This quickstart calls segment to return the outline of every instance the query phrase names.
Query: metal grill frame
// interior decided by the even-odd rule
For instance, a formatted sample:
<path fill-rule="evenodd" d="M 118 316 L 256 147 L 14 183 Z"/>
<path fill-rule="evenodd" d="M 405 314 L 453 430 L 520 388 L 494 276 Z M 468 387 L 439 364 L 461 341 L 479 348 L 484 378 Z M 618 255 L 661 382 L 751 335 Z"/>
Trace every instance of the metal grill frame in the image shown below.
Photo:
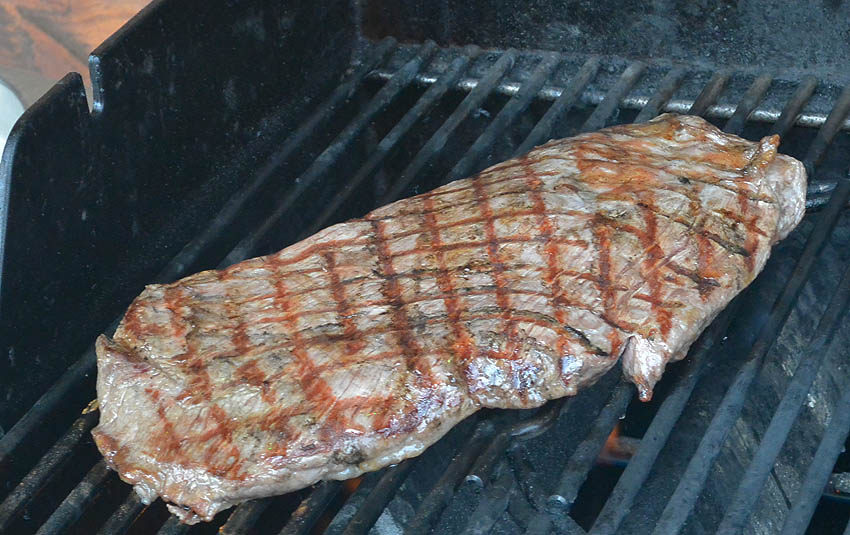
<path fill-rule="evenodd" d="M 554 102 L 515 151 L 517 155 L 546 140 L 556 122 L 572 108 L 594 102 L 595 108 L 578 131 L 591 131 L 605 126 L 620 107 L 640 107 L 636 121 L 644 121 L 667 109 L 728 118 L 723 130 L 740 134 L 749 119 L 773 121 L 772 133 L 785 135 L 795 124 L 820 128 L 803 162 L 816 178 L 819 164 L 850 111 L 850 86 L 840 94 L 831 113 L 820 120 L 801 114 L 818 83 L 813 77 L 800 80 L 796 92 L 779 114 L 758 115 L 755 111 L 774 79 L 767 74 L 756 78 L 734 109 L 712 107 L 734 72 L 717 72 L 687 107 L 671 97 L 691 72 L 684 67 L 672 67 L 651 99 L 630 100 L 629 93 L 647 69 L 643 61 L 630 62 L 602 98 L 586 93 L 603 59 L 590 57 L 562 89 L 545 89 L 545 84 L 562 59 L 558 54 L 515 51 L 488 52 L 498 57 L 480 78 L 470 79 L 466 71 L 484 52 L 474 47 L 454 51 L 455 57 L 441 75 L 432 79 L 421 72 L 438 47 L 431 41 L 416 47 L 399 69 L 388 72 L 383 64 L 399 46 L 390 38 L 367 48 L 368 53 L 354 71 L 279 148 L 256 175 L 229 200 L 207 228 L 170 262 L 154 280 L 162 282 L 178 279 L 223 230 L 232 224 L 249 201 L 363 83 L 379 80 L 385 83 L 295 182 L 273 211 L 221 260 L 220 268 L 249 257 L 310 185 L 320 181 L 370 123 L 406 89 L 417 82 L 428 87 L 371 154 L 301 236 L 309 235 L 332 220 L 338 207 L 389 158 L 396 145 L 449 90 L 466 90 L 467 95 L 411 160 L 381 201 L 393 201 L 414 183 L 432 159 L 439 156 L 455 130 L 494 92 L 511 97 L 444 179 L 461 178 L 481 168 L 499 132 L 510 127 L 541 94 Z M 738 419 L 751 386 L 771 346 L 786 321 L 850 195 L 850 181 L 844 178 L 809 191 L 809 207 L 821 210 L 791 276 L 709 426 L 654 530 L 656 534 L 679 532 L 687 521 L 725 437 Z M 572 399 L 551 402 L 535 416 L 500 428 L 485 417 L 475 424 L 471 440 L 456 455 L 416 511 L 405 533 L 428 533 L 459 488 L 476 489 L 481 499 L 465 530 L 470 533 L 487 533 L 507 506 L 510 484 L 504 468 L 512 443 L 542 433 L 567 411 Z M 711 325 L 691 351 L 689 366 L 666 397 L 590 533 L 616 533 L 701 377 L 708 359 L 737 311 L 737 300 Z M 527 533 L 585 533 L 567 514 L 611 430 L 632 399 L 634 387 L 617 380 L 588 433 L 565 462 L 555 488 L 535 494 L 537 513 L 528 527 Z M 823 360 L 804 360 L 787 389 L 762 444 L 717 532 L 738 533 L 747 524 L 752 506 Z M 412 459 L 366 477 L 328 527 L 327 533 L 351 535 L 368 532 L 418 460 Z M 783 533 L 801 533 L 805 528 L 850 426 L 850 397 L 847 393 L 836 410 L 787 519 Z M 95 412 L 80 416 L 0 505 L 0 531 L 8 527 L 39 490 L 49 485 L 54 472 L 84 443 L 97 418 Z M 93 346 L 0 441 L 0 463 L 11 462 L 15 451 L 25 446 L 28 436 L 95 367 Z M 75 523 L 112 475 L 100 460 L 40 528 L 38 533 L 58 533 Z M 312 489 L 279 532 L 286 535 L 307 534 L 342 489 L 339 482 L 325 482 Z M 825 354 L 850 299 L 850 266 L 811 339 L 815 353 Z M 272 498 L 241 504 L 230 513 L 221 533 L 248 533 L 271 503 Z M 123 532 L 145 509 L 134 492 L 99 529 L 104 534 Z M 530 77 L 519 85 L 506 82 L 506 75 L 521 55 L 534 55 L 539 62 Z M 187 533 L 190 529 L 170 517 L 159 530 L 161 534 Z M 106 331 L 115 330 L 117 318 Z"/>

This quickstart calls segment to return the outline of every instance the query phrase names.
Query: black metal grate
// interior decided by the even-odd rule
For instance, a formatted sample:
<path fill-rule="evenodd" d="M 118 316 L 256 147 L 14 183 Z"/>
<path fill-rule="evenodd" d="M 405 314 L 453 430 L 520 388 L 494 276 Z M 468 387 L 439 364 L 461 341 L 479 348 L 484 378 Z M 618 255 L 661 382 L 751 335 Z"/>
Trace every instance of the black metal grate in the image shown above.
<path fill-rule="evenodd" d="M 647 533 L 705 532 L 732 533 L 784 529 L 783 533 L 804 533 L 850 429 L 850 373 L 836 368 L 831 376 L 844 392 L 828 408 L 816 451 L 787 499 L 786 513 L 767 529 L 754 516 L 783 449 L 794 443 L 795 426 L 826 360 L 850 299 L 850 267 L 839 277 L 817 279 L 831 298 L 791 362 L 796 362 L 762 433 L 717 514 L 694 521 L 694 512 L 711 508 L 702 497 L 718 477 L 716 471 L 765 367 L 788 320 L 820 265 L 824 247 L 847 246 L 845 236 L 833 230 L 843 219 L 850 192 L 846 171 L 850 162 L 831 146 L 850 144 L 846 132 L 850 93 L 812 79 L 788 80 L 730 72 L 711 73 L 680 66 L 510 50 L 440 49 L 433 43 L 402 46 L 390 38 L 370 46 L 352 73 L 221 210 L 204 232 L 182 250 L 157 277 L 158 282 L 178 279 L 225 229 L 233 227 L 261 189 L 279 180 L 279 201 L 223 259 L 219 267 L 284 246 L 323 227 L 411 193 L 469 175 L 494 162 L 522 153 L 543 141 L 620 122 L 648 120 L 665 109 L 703 115 L 724 125 L 725 131 L 752 137 L 776 132 L 785 138 L 782 149 L 802 158 L 811 175 L 808 202 L 811 213 L 795 234 L 799 248 L 775 253 L 787 267 L 766 272 L 767 283 L 755 285 L 732 303 L 694 345 L 687 360 L 667 374 L 638 447 L 605 500 L 590 517 L 572 514 L 605 443 L 622 416 L 632 409 L 634 389 L 613 370 L 595 387 L 574 398 L 555 401 L 536 411 L 486 412 L 469 419 L 420 457 L 363 477 L 353 493 L 341 482 L 326 482 L 299 493 L 246 503 L 218 516 L 215 523 L 190 528 L 167 516 L 161 503 L 146 506 L 99 461 L 89 435 L 97 413 L 82 414 L 32 466 L 17 466 L 23 477 L 8 483 L 0 510 L 0 531 L 50 533 L 198 532 L 307 534 L 322 529 L 328 534 L 403 533 Z M 0 466 L 15 466 L 31 435 L 95 367 L 93 347 L 66 374 L 0 441 Z M 685 414 L 696 414 L 697 438 L 679 454 L 679 465 L 668 461 Z M 737 324 L 752 334 L 746 346 L 717 369 L 727 333 Z M 716 403 L 701 414 L 698 391 L 715 377 L 728 377 L 728 384 L 714 385 Z M 53 507 L 29 509 L 47 493 L 65 498 Z M 293 170 L 293 158 L 304 153 L 316 153 L 303 170 Z M 536 456 L 547 460 L 545 474 L 534 464 Z"/>

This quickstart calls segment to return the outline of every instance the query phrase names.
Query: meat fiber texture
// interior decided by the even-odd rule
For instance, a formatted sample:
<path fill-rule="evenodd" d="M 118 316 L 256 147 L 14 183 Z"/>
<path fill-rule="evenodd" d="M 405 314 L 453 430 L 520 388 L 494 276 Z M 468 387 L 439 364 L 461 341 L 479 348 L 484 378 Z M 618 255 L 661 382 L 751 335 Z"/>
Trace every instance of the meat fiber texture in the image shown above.
<path fill-rule="evenodd" d="M 761 271 L 775 242 L 785 237 L 803 217 L 806 176 L 801 163 L 777 152 L 777 135 L 753 142 L 723 132 L 698 117 L 665 115 L 644 124 L 619 126 L 548 143 L 519 158 L 501 163 L 471 177 L 380 208 L 359 219 L 335 225 L 275 254 L 247 260 L 220 271 L 204 271 L 170 284 L 148 286 L 128 309 L 112 340 L 102 335 L 97 341 L 100 423 L 92 433 L 107 462 L 147 502 L 161 496 L 184 522 L 209 521 L 217 512 L 245 500 L 289 492 L 322 480 L 350 478 L 416 456 L 460 421 L 481 408 L 532 408 L 591 385 L 620 359 L 625 374 L 646 401 L 668 362 L 679 359 L 717 313 Z"/>

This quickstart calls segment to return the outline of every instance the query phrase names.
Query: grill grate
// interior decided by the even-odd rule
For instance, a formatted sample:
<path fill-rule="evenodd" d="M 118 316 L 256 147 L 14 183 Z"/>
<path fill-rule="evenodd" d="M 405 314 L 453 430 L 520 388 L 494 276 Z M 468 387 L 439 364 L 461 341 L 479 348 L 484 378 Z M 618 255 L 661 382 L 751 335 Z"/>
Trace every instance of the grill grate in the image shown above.
<path fill-rule="evenodd" d="M 368 46 L 364 57 L 351 73 L 225 206 L 201 235 L 188 244 L 158 275 L 158 282 L 178 279 L 249 206 L 253 197 L 275 180 L 281 180 L 279 202 L 221 261 L 219 268 L 285 244 L 270 235 L 302 238 L 356 210 L 390 202 L 416 189 L 464 177 L 500 159 L 521 153 L 551 137 L 593 130 L 616 122 L 648 120 L 662 110 L 687 111 L 725 122 L 724 130 L 741 135 L 757 121 L 768 122 L 767 131 L 809 142 L 803 160 L 812 177 L 807 205 L 816 215 L 792 272 L 756 330 L 754 343 L 732 371 L 731 380 L 681 474 L 670 470 L 671 490 L 658 498 L 655 534 L 689 531 L 689 521 L 776 341 L 791 314 L 850 198 L 850 183 L 845 177 L 847 162 L 830 156 L 829 149 L 849 122 L 850 90 L 821 87 L 817 79 L 786 80 L 728 72 L 707 73 L 689 69 L 598 57 L 576 58 L 550 53 L 439 48 L 433 43 L 400 46 L 391 38 Z M 443 469 L 415 493 L 417 505 L 399 513 L 406 533 L 496 533 L 507 513 L 521 530 L 531 534 L 588 532 L 570 514 L 608 436 L 633 401 L 634 387 L 621 381 L 617 368 L 579 397 L 555 401 L 537 411 L 489 412 L 473 417 L 420 457 L 363 477 L 357 489 L 346 498 L 341 482 L 326 482 L 301 493 L 245 503 L 222 515 L 221 534 L 254 533 L 259 527 L 286 535 L 312 533 L 323 519 L 329 520 L 325 533 L 350 535 L 390 530 L 398 497 L 435 460 Z M 116 478 L 97 460 L 47 518 L 26 519 L 27 506 L 55 485 L 63 468 L 82 450 L 92 450 L 89 434 L 98 416 L 88 412 L 66 426 L 67 431 L 38 460 L 0 503 L 0 531 L 58 533 L 91 521 L 88 531 L 106 534 L 123 533 L 143 521 L 156 522 L 156 506 L 145 507 L 131 491 L 100 519 L 86 516 Z M 629 531 L 628 518 L 658 462 L 732 323 L 740 320 L 751 288 L 729 306 L 694 345 L 686 364 L 664 381 L 670 384 L 636 450 L 589 529 L 594 535 Z M 850 268 L 845 272 L 808 343 L 810 357 L 802 355 L 752 458 L 716 526 L 717 533 L 737 533 L 749 526 L 763 489 L 827 355 L 850 299 Z M 797 491 L 790 499 L 782 533 L 804 533 L 850 427 L 850 388 L 843 384 L 845 393 L 833 407 L 818 448 Z M 16 465 L 15 455 L 69 392 L 95 371 L 92 347 L 0 441 L 0 466 Z M 562 440 L 565 427 L 575 428 L 548 480 L 531 467 L 523 449 L 537 440 Z M 308 198 L 321 199 L 313 216 L 289 234 L 280 230 L 295 211 L 314 205 Z M 216 526 L 185 527 L 170 517 L 157 523 L 160 534 L 208 532 Z M 329 139 L 302 172 L 289 168 L 294 156 L 309 151 L 319 138 Z M 356 171 L 338 184 L 330 178 L 339 167 L 353 162 Z M 272 512 L 291 507 L 293 512 L 275 526 L 262 521 Z M 345 109 L 352 118 L 335 134 L 333 124 Z M 778 107 L 774 90 L 788 96 Z M 812 138 L 801 127 L 819 127 Z M 500 108 L 491 120 L 486 108 Z M 521 141 L 512 136 L 527 130 Z M 832 107 L 823 111 L 824 97 Z M 817 97 L 818 107 L 806 108 Z"/>
<path fill-rule="evenodd" d="M 850 183 L 842 181 L 833 196 L 827 210 L 822 215 L 810 237 L 790 281 L 774 307 L 766 325 L 761 332 L 744 365 L 729 388 L 679 483 L 673 497 L 668 503 L 656 528 L 656 534 L 679 532 L 693 508 L 700 491 L 704 485 L 710 469 L 727 435 L 739 417 L 751 385 L 764 359 L 791 311 L 792 307 L 809 275 L 819 252 L 835 224 L 840 210 L 850 195 Z"/>

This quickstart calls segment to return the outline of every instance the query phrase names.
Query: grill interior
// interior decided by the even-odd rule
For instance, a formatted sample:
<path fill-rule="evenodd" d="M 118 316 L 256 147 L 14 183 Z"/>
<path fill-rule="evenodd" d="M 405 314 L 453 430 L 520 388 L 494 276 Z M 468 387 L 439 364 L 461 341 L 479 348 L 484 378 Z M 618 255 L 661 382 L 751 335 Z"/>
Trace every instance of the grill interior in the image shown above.
<path fill-rule="evenodd" d="M 648 120 L 664 110 L 702 115 L 729 132 L 753 139 L 778 132 L 783 137 L 781 151 L 803 160 L 810 174 L 807 217 L 791 237 L 779 244 L 763 274 L 716 319 L 682 362 L 670 367 L 650 404 L 641 404 L 616 367 L 590 390 L 532 411 L 487 411 L 468 419 L 422 455 L 353 482 L 328 482 L 289 495 L 250 502 L 219 515 L 212 523 L 188 528 L 169 516 L 160 500 L 147 507 L 101 461 L 88 432 L 97 422 L 97 411 L 79 414 L 93 396 L 94 349 L 52 359 L 73 363 L 55 384 L 41 391 L 18 392 L 13 380 L 4 385 L 8 398 L 28 401 L 20 411 L 10 404 L 9 430 L 0 439 L 0 531 L 11 533 L 279 533 L 283 534 L 500 533 L 842 533 L 849 517 L 838 472 L 850 471 L 850 458 L 841 457 L 850 423 L 850 370 L 842 353 L 850 338 L 844 316 L 850 296 L 850 220 L 847 216 L 850 91 L 820 77 L 744 69 L 715 70 L 696 64 L 524 49 L 491 49 L 357 38 L 345 63 L 333 65 L 304 107 L 284 97 L 256 118 L 255 141 L 234 135 L 236 149 L 211 165 L 213 179 L 182 187 L 196 208 L 180 215 L 178 200 L 143 186 L 159 182 L 132 176 L 126 204 L 164 203 L 170 221 L 145 231 L 179 228 L 163 244 L 138 238 L 146 262 L 125 272 L 113 267 L 113 302 L 98 313 L 119 313 L 145 281 L 170 281 L 200 269 L 227 266 L 242 259 L 275 251 L 328 225 L 360 215 L 377 206 L 471 174 L 548 140 L 620 123 Z M 626 459 L 610 461 L 611 436 L 616 427 L 620 442 L 633 447 Z M 93 68 L 110 71 L 109 54 L 121 45 L 115 41 L 94 57 Z M 5 153 L 3 173 L 13 173 L 25 143 Z M 167 13 L 164 1 L 148 11 L 130 32 Z M 77 91 L 73 77 L 61 83 L 54 98 Z M 8 288 L 10 255 L 16 250 L 7 244 L 3 277 Z M 223 94 L 245 90 L 222 76 Z M 104 85 L 105 96 L 94 104 L 109 110 L 111 88 Z M 89 343 L 101 329 L 100 325 L 80 335 Z M 175 175 L 198 170 L 184 160 Z M 187 132 L 176 131 L 173 139 L 188 146 Z M 146 225 L 130 218 L 126 228 Z M 330 33 L 322 49 L 335 44 Z"/>

